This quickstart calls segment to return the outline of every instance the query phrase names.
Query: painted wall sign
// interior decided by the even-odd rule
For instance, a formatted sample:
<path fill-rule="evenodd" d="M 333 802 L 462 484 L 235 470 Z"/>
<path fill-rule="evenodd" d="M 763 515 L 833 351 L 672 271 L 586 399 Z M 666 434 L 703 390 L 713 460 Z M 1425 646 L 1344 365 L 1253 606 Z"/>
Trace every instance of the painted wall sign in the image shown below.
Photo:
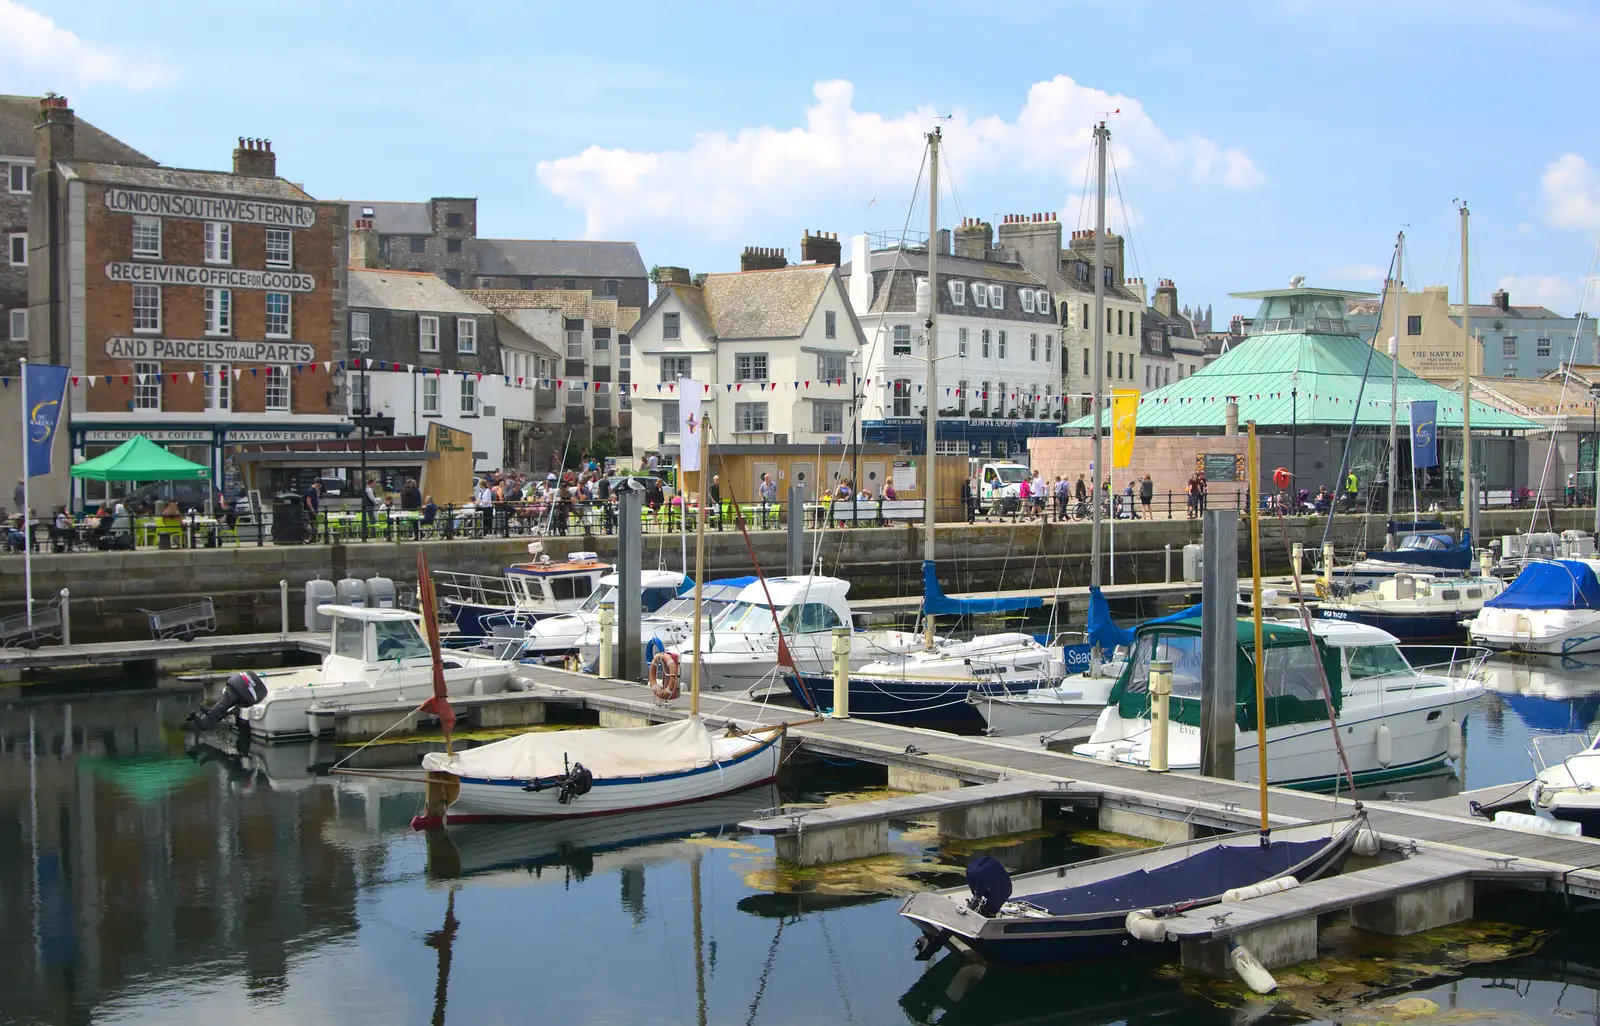
<path fill-rule="evenodd" d="M 225 430 L 227 443 L 250 443 L 319 440 L 330 440 L 342 437 L 337 430 L 324 428 L 240 429 L 228 427 Z"/>
<path fill-rule="evenodd" d="M 154 442 L 171 443 L 211 443 L 215 437 L 212 429 L 105 429 L 91 428 L 83 432 L 82 440 L 84 444 L 100 444 L 125 442 L 137 435 L 142 435 Z"/>
<path fill-rule="evenodd" d="M 190 340 L 159 338 L 137 338 L 118 337 L 106 339 L 105 352 L 109 358 L 128 360 L 169 360 L 203 362 L 281 364 L 311 363 L 316 360 L 315 347 L 309 344 L 289 342 L 215 340 Z"/>
<path fill-rule="evenodd" d="M 233 222 L 307 230 L 315 224 L 316 214 L 314 207 L 302 205 L 232 197 L 183 194 L 112 188 L 105 192 L 105 205 L 113 212 Z"/>
<path fill-rule="evenodd" d="M 314 276 L 297 272 L 221 267 L 199 267 L 123 261 L 113 261 L 106 265 L 105 272 L 108 279 L 117 282 L 164 284 L 297 292 L 311 292 L 317 287 Z"/>

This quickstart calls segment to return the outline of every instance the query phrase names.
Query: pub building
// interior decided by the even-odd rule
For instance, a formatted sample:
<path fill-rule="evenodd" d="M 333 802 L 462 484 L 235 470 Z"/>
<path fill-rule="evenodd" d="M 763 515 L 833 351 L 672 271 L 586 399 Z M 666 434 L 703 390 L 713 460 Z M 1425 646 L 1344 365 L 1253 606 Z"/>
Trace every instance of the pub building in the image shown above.
<path fill-rule="evenodd" d="M 212 486 L 232 490 L 239 484 L 233 453 L 241 446 L 338 438 L 350 434 L 343 368 L 347 237 L 345 204 L 319 202 L 278 174 L 270 141 L 239 139 L 231 172 L 107 164 L 75 159 L 73 113 L 62 97 L 43 99 L 36 129 L 36 169 L 30 249 L 30 358 L 70 366 L 69 431 L 72 463 L 92 458 L 141 433 L 190 460 L 212 468 Z M 90 506 L 133 489 L 117 483 L 73 482 L 73 506 Z"/>

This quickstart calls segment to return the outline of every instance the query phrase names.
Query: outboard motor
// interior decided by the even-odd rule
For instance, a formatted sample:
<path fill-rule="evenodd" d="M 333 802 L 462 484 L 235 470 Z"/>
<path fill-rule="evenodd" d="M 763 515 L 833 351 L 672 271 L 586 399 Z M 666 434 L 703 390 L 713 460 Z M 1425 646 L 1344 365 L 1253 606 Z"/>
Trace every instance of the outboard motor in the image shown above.
<path fill-rule="evenodd" d="M 248 670 L 230 675 L 218 700 L 210 709 L 201 714 L 191 712 L 186 724 L 198 730 L 211 730 L 224 720 L 226 716 L 235 710 L 253 706 L 266 696 L 267 689 L 265 683 L 255 671 Z"/>
<path fill-rule="evenodd" d="M 970 907 L 986 918 L 991 918 L 999 913 L 1007 900 L 1011 897 L 1013 886 L 1008 872 L 1000 862 L 991 856 L 982 856 L 972 861 L 966 869 L 966 879 L 972 896 L 968 903 Z"/>

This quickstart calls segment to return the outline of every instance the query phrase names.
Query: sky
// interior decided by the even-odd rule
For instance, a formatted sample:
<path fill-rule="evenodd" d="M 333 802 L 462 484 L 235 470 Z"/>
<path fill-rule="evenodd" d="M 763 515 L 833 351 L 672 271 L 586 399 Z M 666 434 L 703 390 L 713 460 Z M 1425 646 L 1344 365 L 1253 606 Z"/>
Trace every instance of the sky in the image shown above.
<path fill-rule="evenodd" d="M 424 200 L 434 195 L 477 196 L 480 236 L 637 241 L 645 263 L 736 271 L 743 246 L 784 247 L 796 261 L 803 231 L 891 233 L 927 229 L 926 190 L 917 193 L 926 131 L 942 129 L 941 224 L 1054 210 L 1067 230 L 1094 227 L 1091 125 L 1104 116 L 1112 134 L 1108 225 L 1131 238 L 1130 276 L 1174 279 L 1181 304 L 1214 305 L 1218 323 L 1255 307 L 1226 293 L 1284 286 L 1297 274 L 1318 285 L 1376 290 L 1387 275 L 1398 231 L 1407 232 L 1407 285 L 1459 284 L 1458 197 L 1471 205 L 1471 292 L 1481 303 L 1495 287 L 1570 316 L 1585 304 L 1600 224 L 1600 135 L 1586 70 L 1600 40 L 1600 3 L 1551 0 L 1115 0 L 777 4 L 614 2 L 600 8 L 482 0 L 466 5 L 232 0 L 228 3 L 0 0 L 0 93 L 63 93 L 79 115 L 169 166 L 226 168 L 237 136 L 271 138 L 281 173 L 321 199 Z"/>

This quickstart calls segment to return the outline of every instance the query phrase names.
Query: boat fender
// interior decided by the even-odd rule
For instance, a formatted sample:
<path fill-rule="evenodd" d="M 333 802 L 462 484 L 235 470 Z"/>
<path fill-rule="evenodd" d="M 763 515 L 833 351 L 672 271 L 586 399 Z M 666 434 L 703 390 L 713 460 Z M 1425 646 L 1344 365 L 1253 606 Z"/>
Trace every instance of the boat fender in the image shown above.
<path fill-rule="evenodd" d="M 592 772 L 580 763 L 574 763 L 562 782 L 557 797 L 559 804 L 564 805 L 569 804 L 573 798 L 583 796 L 591 790 L 593 782 Z"/>
<path fill-rule="evenodd" d="M 1007 900 L 1011 897 L 1013 886 L 1009 873 L 999 861 L 991 856 L 982 856 L 969 863 L 966 872 L 966 880 L 972 896 L 968 906 L 983 916 L 991 918 L 998 914 Z"/>
<path fill-rule="evenodd" d="M 1245 946 L 1230 941 L 1230 961 L 1237 975 L 1254 992 L 1264 994 L 1270 993 L 1276 989 L 1277 983 L 1271 974 Z"/>
<path fill-rule="evenodd" d="M 679 660 L 675 653 L 662 651 L 653 658 L 650 664 L 648 682 L 651 692 L 661 701 L 672 701 L 680 696 Z"/>
<path fill-rule="evenodd" d="M 1459 761 L 1462 756 L 1463 748 L 1462 725 L 1458 719 L 1452 717 L 1447 727 L 1446 744 L 1447 755 L 1453 760 Z"/>
<path fill-rule="evenodd" d="M 1498 827 L 1524 831 L 1567 836 L 1582 836 L 1582 823 L 1560 820 L 1506 810 L 1497 811 L 1492 822 Z"/>
<path fill-rule="evenodd" d="M 1380 724 L 1376 730 L 1375 741 L 1376 757 L 1378 764 L 1382 767 L 1387 768 L 1393 760 L 1393 744 L 1392 733 L 1387 724 Z"/>
<path fill-rule="evenodd" d="M 1149 943 L 1165 943 L 1167 939 L 1164 923 L 1147 910 L 1136 910 L 1128 913 L 1125 919 L 1125 928 L 1130 935 L 1138 940 Z"/>
<path fill-rule="evenodd" d="M 1366 857 L 1373 857 L 1379 854 L 1381 847 L 1381 839 L 1375 831 L 1369 828 L 1362 828 L 1357 834 L 1353 844 L 1353 850 L 1356 854 Z"/>
<path fill-rule="evenodd" d="M 1250 885 L 1226 890 L 1222 896 L 1222 901 L 1233 901 L 1246 900 L 1297 888 L 1300 884 L 1299 880 L 1292 876 L 1284 876 Z"/>

